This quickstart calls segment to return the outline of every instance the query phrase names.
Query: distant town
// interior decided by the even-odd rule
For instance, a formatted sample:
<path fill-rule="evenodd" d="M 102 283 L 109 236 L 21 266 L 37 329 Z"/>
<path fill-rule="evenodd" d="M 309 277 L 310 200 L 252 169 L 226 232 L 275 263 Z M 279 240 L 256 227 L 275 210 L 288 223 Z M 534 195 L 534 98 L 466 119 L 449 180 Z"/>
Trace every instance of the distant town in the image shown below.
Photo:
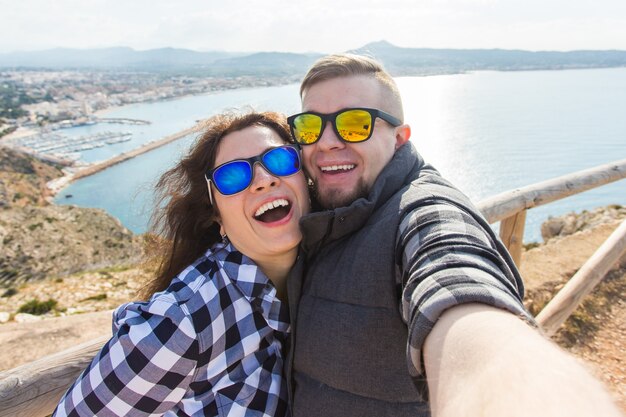
<path fill-rule="evenodd" d="M 22 136 L 67 127 L 98 122 L 97 112 L 109 108 L 134 103 L 151 102 L 170 99 L 187 95 L 194 95 L 239 88 L 277 85 L 296 81 L 288 77 L 260 77 L 248 76 L 226 77 L 208 77 L 204 78 L 185 76 L 168 75 L 140 72 L 123 72 L 80 70 L 37 70 L 24 69 L 0 71 L 0 137 L 22 130 Z"/>

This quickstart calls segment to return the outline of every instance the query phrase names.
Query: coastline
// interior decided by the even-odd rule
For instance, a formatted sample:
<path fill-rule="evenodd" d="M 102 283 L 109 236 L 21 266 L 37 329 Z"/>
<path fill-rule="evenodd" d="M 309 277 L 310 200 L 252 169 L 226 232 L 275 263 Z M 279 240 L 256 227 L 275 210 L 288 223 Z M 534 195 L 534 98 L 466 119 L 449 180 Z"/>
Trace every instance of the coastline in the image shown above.
<path fill-rule="evenodd" d="M 166 136 L 160 139 L 151 141 L 131 151 L 125 152 L 103 161 L 92 163 L 79 162 L 63 169 L 64 176 L 52 180 L 47 183 L 46 201 L 53 203 L 53 198 L 64 188 L 76 180 L 95 174 L 112 166 L 148 152 L 168 144 L 189 135 L 200 131 L 207 119 L 199 121 L 193 126 L 176 133 Z M 190 93 L 151 101 L 150 102 L 172 101 L 188 97 L 211 95 L 227 91 L 232 89 L 226 88 L 197 94 Z M 112 112 L 122 108 L 144 103 L 145 102 L 133 102 L 105 108 L 96 111 L 92 114 L 97 117 L 105 117 Z M 0 139 L 5 139 L 32 135 L 38 131 L 31 129 L 21 128 L 16 131 Z M 255 89 L 273 86 L 289 85 L 292 82 L 277 82 L 266 85 L 247 85 L 236 89 Z"/>

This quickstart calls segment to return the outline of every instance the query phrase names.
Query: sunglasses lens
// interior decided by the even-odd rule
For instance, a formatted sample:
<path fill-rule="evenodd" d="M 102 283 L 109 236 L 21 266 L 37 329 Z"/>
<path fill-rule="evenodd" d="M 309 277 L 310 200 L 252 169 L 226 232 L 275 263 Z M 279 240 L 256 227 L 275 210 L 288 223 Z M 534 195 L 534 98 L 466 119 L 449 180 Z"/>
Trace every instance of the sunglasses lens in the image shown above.
<path fill-rule="evenodd" d="M 343 139 L 349 142 L 360 142 L 369 138 L 371 134 L 372 124 L 372 118 L 369 112 L 362 110 L 348 110 L 336 116 L 336 126 L 337 130 Z"/>
<path fill-rule="evenodd" d="M 322 118 L 313 114 L 302 114 L 294 119 L 293 124 L 293 131 L 296 141 L 302 144 L 310 144 L 315 142 L 318 138 L 322 129 Z"/>
<path fill-rule="evenodd" d="M 252 170 L 250 164 L 244 161 L 233 161 L 218 168 L 213 174 L 213 178 L 216 188 L 224 195 L 230 195 L 238 193 L 248 187 L 252 179 Z"/>
<path fill-rule="evenodd" d="M 300 159 L 297 150 L 292 147 L 279 147 L 267 152 L 263 157 L 263 163 L 268 170 L 273 174 L 279 176 L 288 176 L 296 173 L 300 168 Z"/>

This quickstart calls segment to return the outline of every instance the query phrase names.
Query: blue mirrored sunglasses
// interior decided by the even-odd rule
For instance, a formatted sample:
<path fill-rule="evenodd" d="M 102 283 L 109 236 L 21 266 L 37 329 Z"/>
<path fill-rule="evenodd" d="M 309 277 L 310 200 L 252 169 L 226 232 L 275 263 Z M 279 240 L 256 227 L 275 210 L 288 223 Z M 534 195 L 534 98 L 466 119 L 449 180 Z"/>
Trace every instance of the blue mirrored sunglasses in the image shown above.
<path fill-rule="evenodd" d="M 213 205 L 210 183 L 211 181 L 218 191 L 224 195 L 233 195 L 243 191 L 249 187 L 253 179 L 254 165 L 259 162 L 269 174 L 282 177 L 293 175 L 301 169 L 301 162 L 298 148 L 294 145 L 286 145 L 270 149 L 259 155 L 250 158 L 233 160 L 220 165 L 214 169 L 208 170 L 205 174 L 208 183 L 210 201 Z"/>

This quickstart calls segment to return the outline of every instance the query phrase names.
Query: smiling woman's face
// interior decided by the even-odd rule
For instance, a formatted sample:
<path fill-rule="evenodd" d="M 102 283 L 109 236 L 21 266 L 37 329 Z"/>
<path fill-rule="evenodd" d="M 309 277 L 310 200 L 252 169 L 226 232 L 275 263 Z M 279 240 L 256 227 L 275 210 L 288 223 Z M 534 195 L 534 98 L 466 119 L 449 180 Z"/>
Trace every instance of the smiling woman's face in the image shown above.
<path fill-rule="evenodd" d="M 309 198 L 306 180 L 302 170 L 293 175 L 285 177 L 274 176 L 258 163 L 253 166 L 253 178 L 249 187 L 238 194 L 227 196 L 220 194 L 213 185 L 212 194 L 219 213 L 219 220 L 223 233 L 227 234 L 230 241 L 238 250 L 258 263 L 296 251 L 302 237 L 299 227 L 299 219 L 309 211 Z M 286 145 L 279 135 L 270 128 L 258 126 L 251 126 L 239 131 L 232 132 L 221 139 L 216 157 L 215 166 L 237 159 L 244 159 L 259 155 L 271 148 Z"/>

